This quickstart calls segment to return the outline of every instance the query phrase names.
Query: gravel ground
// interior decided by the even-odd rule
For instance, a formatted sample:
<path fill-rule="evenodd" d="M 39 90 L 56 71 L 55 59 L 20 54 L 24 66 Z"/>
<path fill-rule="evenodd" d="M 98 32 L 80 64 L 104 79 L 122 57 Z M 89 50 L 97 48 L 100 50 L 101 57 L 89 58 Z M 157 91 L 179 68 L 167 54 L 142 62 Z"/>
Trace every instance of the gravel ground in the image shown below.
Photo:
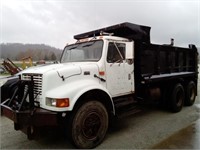
<path fill-rule="evenodd" d="M 116 121 L 114 125 L 109 130 L 105 139 L 102 144 L 97 147 L 97 149 L 147 149 L 151 148 L 155 145 L 168 138 L 168 137 L 184 128 L 188 127 L 200 118 L 200 96 L 198 96 L 194 105 L 190 107 L 184 107 L 181 112 L 177 113 L 172 113 L 162 109 L 156 107 L 151 105 L 145 106 L 145 110 L 135 115 Z M 30 141 L 27 139 L 25 134 L 20 131 L 15 131 L 13 128 L 13 123 L 8 119 L 1 115 L 0 130 L 1 128 L 0 139 L 0 145 L 1 149 L 69 149 L 74 148 L 66 139 L 62 131 L 56 128 L 44 129 L 41 132 L 39 137 L 35 140 Z M 199 82 L 198 90 L 198 94 L 200 94 L 200 84 Z"/>

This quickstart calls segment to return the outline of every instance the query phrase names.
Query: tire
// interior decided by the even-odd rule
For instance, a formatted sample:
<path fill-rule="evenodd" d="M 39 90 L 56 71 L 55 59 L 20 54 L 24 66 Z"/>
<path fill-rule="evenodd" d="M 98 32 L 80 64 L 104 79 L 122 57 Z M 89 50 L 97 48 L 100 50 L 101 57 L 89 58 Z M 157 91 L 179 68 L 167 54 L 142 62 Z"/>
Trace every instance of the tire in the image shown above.
<path fill-rule="evenodd" d="M 6 100 L 6 99 L 11 98 L 14 93 L 15 89 L 19 87 L 17 87 L 18 85 L 18 83 L 19 79 L 17 78 L 13 79 L 8 79 L 8 80 L 1 88 L 1 97 L 0 101 L 1 103 Z"/>
<path fill-rule="evenodd" d="M 192 81 L 190 81 L 187 86 L 186 89 L 186 95 L 185 104 L 186 106 L 190 106 L 194 104 L 196 96 L 196 84 Z"/>
<path fill-rule="evenodd" d="M 172 112 L 178 112 L 182 110 L 180 109 L 182 109 L 185 97 L 184 89 L 182 85 L 179 83 L 175 85 L 172 91 L 171 97 L 170 106 Z"/>
<path fill-rule="evenodd" d="M 108 127 L 108 114 L 106 109 L 104 105 L 101 103 L 97 101 L 88 101 L 80 106 L 71 116 L 70 126 L 69 126 L 68 130 L 69 137 L 72 142 L 73 145 L 78 148 L 82 148 L 86 149 L 93 148 L 100 144 L 103 140 L 106 134 Z"/>

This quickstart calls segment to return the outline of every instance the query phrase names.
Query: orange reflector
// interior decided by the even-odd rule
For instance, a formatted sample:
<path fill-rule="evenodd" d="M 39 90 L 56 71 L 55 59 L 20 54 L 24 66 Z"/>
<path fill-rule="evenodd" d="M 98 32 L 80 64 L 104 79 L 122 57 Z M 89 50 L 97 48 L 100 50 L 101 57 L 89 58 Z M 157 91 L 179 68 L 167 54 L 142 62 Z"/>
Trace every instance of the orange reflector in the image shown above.
<path fill-rule="evenodd" d="M 69 98 L 64 98 L 66 99 L 56 99 L 56 107 L 69 107 Z"/>
<path fill-rule="evenodd" d="M 103 71 L 99 71 L 99 75 L 102 76 L 106 75 L 105 74 L 105 72 Z"/>

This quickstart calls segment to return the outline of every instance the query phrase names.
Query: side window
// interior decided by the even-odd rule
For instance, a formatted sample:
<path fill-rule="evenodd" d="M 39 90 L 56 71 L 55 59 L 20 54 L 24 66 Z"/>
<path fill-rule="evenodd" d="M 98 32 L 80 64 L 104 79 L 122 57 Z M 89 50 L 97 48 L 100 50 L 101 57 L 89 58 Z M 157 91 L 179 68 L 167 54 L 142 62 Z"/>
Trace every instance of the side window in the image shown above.
<path fill-rule="evenodd" d="M 110 63 L 115 63 L 113 62 L 120 63 L 124 60 L 125 60 L 125 51 L 126 45 L 123 43 L 118 43 L 110 42 L 108 46 L 107 62 Z"/>

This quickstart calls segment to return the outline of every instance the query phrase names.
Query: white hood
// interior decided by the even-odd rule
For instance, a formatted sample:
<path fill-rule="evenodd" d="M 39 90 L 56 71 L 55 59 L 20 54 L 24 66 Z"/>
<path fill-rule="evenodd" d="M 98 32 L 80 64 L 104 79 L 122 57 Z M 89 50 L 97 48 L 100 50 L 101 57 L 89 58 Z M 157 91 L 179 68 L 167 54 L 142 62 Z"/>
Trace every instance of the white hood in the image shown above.
<path fill-rule="evenodd" d="M 19 73 L 22 74 L 27 73 L 40 74 L 44 74 L 51 71 L 55 71 L 61 76 L 67 77 L 74 74 L 80 74 L 81 72 L 81 68 L 77 65 L 73 64 L 69 63 L 71 64 L 58 64 L 46 65 L 34 67 L 29 68 Z"/>

